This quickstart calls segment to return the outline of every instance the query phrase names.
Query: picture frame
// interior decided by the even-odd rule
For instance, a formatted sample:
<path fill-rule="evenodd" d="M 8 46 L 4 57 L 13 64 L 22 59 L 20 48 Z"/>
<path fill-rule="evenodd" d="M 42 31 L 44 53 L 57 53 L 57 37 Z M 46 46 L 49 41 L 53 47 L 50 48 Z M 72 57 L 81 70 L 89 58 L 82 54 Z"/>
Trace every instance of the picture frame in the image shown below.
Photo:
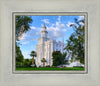
<path fill-rule="evenodd" d="M 63 0 L 55 1 L 57 0 L 51 1 L 47 0 L 39 1 L 41 0 L 33 1 L 27 1 L 23 0 L 17 1 L 12 1 L 2 0 L 0 3 L 0 41 L 1 39 L 0 46 L 0 64 L 1 62 L 0 69 L 0 85 L 5 86 L 34 86 L 32 85 L 39 86 L 59 86 L 63 85 L 64 86 L 68 85 L 71 86 L 75 86 L 75 85 L 79 86 L 83 86 L 83 85 L 87 86 L 91 86 L 91 85 L 95 86 L 99 86 L 100 77 L 99 76 L 100 69 L 99 68 L 99 59 L 100 61 L 99 54 L 99 42 L 100 44 L 99 37 L 100 39 L 99 32 L 100 32 L 99 27 L 99 22 L 100 24 L 99 17 L 100 19 L 99 13 L 100 15 L 99 6 L 99 0 L 92 0 L 92 2 L 88 1 L 79 0 L 73 1 L 74 0 L 68 1 Z M 12 29 L 12 13 L 14 12 L 70 12 L 84 12 L 88 13 L 88 53 L 88 73 L 84 74 L 74 74 L 70 73 L 66 74 L 56 74 L 58 73 L 52 74 L 42 74 L 40 73 L 36 74 L 18 73 L 13 73 L 13 65 L 12 61 L 13 59 L 11 58 L 13 53 L 13 47 L 12 36 L 13 38 Z M 94 29 L 95 27 L 95 31 Z M 6 80 L 6 84 L 5 82 Z M 81 3 L 83 4 L 80 4 Z"/>
<path fill-rule="evenodd" d="M 13 36 L 13 42 L 12 40 L 13 46 L 13 53 L 12 58 L 13 60 L 12 61 L 13 65 L 12 63 L 13 68 L 11 69 L 13 69 L 13 73 L 16 73 L 14 74 L 18 73 L 21 74 L 19 73 L 23 74 L 27 73 L 25 74 L 31 74 L 29 73 L 34 74 L 34 73 L 39 74 L 67 74 L 65 73 L 69 74 L 67 73 L 75 74 L 88 73 L 88 52 L 87 54 L 88 50 L 88 39 L 87 41 L 88 37 L 88 33 L 87 35 L 88 31 L 88 24 L 87 26 L 88 14 L 85 12 L 68 12 L 70 13 L 66 12 L 13 12 L 12 15 L 12 25 L 13 23 L 12 28 L 14 28 L 12 32 Z M 32 71 L 28 70 L 30 71 L 27 70 L 23 71 L 25 70 L 20 70 L 22 71 L 18 70 L 16 72 L 16 64 L 15 66 L 16 60 L 14 59 L 16 59 L 15 55 L 16 47 L 15 49 L 16 42 L 15 44 L 16 39 L 15 41 L 16 37 L 15 36 L 16 30 L 15 26 L 16 28 L 15 24 L 17 23 L 15 22 L 16 16 L 24 16 L 22 15 L 27 16 L 45 16 L 43 15 L 50 16 L 84 16 L 85 20 L 84 18 L 85 22 L 85 32 L 84 30 L 85 34 L 85 52 L 84 50 L 85 54 L 85 70 L 81 71 L 75 70 L 71 71 L 71 70 L 66 71 L 68 70 L 64 71 L 59 71 L 53 70 L 55 71 L 46 70 L 48 71 L 44 71 L 40 70 L 42 71 L 38 71 L 34 70 Z"/>

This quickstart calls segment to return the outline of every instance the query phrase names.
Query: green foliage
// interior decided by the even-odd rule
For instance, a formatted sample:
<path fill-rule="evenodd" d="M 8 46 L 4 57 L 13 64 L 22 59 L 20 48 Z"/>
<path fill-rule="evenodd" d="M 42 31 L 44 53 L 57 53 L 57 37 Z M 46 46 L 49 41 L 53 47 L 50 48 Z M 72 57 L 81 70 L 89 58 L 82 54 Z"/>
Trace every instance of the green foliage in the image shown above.
<path fill-rule="evenodd" d="M 47 62 L 45 58 L 44 58 L 40 61 L 43 62 Z"/>
<path fill-rule="evenodd" d="M 61 60 L 61 64 L 65 64 L 66 62 L 65 58 L 67 55 L 66 51 L 65 53 L 64 51 L 62 54 Z"/>
<path fill-rule="evenodd" d="M 45 62 L 47 62 L 45 58 L 44 58 L 40 61 L 43 62 L 43 67 L 45 67 Z"/>
<path fill-rule="evenodd" d="M 36 57 L 36 52 L 35 51 L 31 51 L 31 52 L 30 56 L 35 57 Z"/>
<path fill-rule="evenodd" d="M 53 59 L 53 66 L 57 66 L 65 63 L 65 61 L 66 53 L 63 53 L 63 54 L 59 51 L 55 51 L 52 53 Z"/>
<path fill-rule="evenodd" d="M 32 23 L 32 21 L 31 17 L 25 16 L 16 16 L 16 62 L 16 66 L 20 66 L 25 65 L 23 63 L 24 59 L 22 53 L 20 49 L 19 43 L 17 41 L 19 41 L 19 38 L 22 34 L 27 32 L 30 28 L 30 23 Z"/>
<path fill-rule="evenodd" d="M 25 16 L 16 16 L 16 40 L 19 40 L 18 36 L 19 37 L 24 33 L 25 33 L 30 29 L 30 25 L 32 22 L 32 21 L 31 17 Z"/>
<path fill-rule="evenodd" d="M 16 61 L 16 65 L 17 69 L 19 67 L 31 67 L 32 63 L 32 59 L 23 59 L 23 62 L 20 62 Z"/>
<path fill-rule="evenodd" d="M 32 63 L 32 59 L 24 59 L 23 64 L 24 62 L 24 67 L 31 67 Z"/>
<path fill-rule="evenodd" d="M 16 62 L 23 62 L 23 56 L 19 46 L 16 45 Z"/>
<path fill-rule="evenodd" d="M 50 67 L 50 65 L 45 66 L 48 67 Z"/>
<path fill-rule="evenodd" d="M 84 64 L 84 46 L 85 48 L 84 39 L 84 33 L 85 35 L 84 31 L 85 33 L 84 29 L 84 25 L 81 25 L 80 22 L 84 23 L 84 20 L 77 21 L 79 20 L 75 19 L 75 23 L 77 24 L 72 24 L 69 26 L 73 27 L 74 31 L 74 33 L 72 33 L 72 34 L 69 38 L 69 40 L 67 40 L 67 45 L 65 49 L 67 50 L 69 57 L 71 56 L 72 61 L 73 59 L 77 60 L 81 60 L 79 61 Z"/>
<path fill-rule="evenodd" d="M 32 65 L 34 65 L 35 63 L 34 57 L 36 57 L 36 52 L 35 51 L 31 51 L 31 52 L 30 56 L 33 57 L 32 60 Z M 35 66 L 36 66 L 37 65 L 35 65 Z"/>
<path fill-rule="evenodd" d="M 20 62 L 16 61 L 16 67 L 23 67 L 24 63 L 23 65 L 23 62 Z"/>

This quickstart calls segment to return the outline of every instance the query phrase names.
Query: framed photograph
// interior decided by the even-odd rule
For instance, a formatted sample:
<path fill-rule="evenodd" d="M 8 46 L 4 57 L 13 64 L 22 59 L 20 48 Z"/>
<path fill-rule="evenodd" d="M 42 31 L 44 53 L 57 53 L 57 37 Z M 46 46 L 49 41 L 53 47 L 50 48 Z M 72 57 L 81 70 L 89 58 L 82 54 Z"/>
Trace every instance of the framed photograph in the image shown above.
<path fill-rule="evenodd" d="M 28 0 L 1 0 L 0 3 L 0 65 L 0 86 L 68 86 L 99 86 L 100 78 L 100 69 L 99 65 L 100 65 L 99 51 L 100 51 L 99 47 L 100 41 L 99 42 L 100 37 L 99 33 L 100 31 L 99 27 L 100 21 L 99 22 L 100 14 L 100 10 L 99 12 L 100 5 L 100 1 L 98 0 L 87 1 L 81 0 L 50 0 Z"/>
<path fill-rule="evenodd" d="M 65 12 L 30 12 L 32 13 L 26 12 L 27 13 L 23 12 L 24 13 L 18 12 L 20 13 L 14 13 L 12 14 L 13 18 L 13 29 L 14 27 L 13 34 L 13 58 L 13 72 L 16 73 L 56 73 L 54 74 L 58 73 L 62 74 L 63 73 L 87 73 L 87 58 L 88 60 L 87 53 L 87 42 L 88 44 L 87 37 L 88 39 L 87 34 L 88 29 L 87 26 L 87 15 L 89 15 L 85 12 L 81 12 L 77 13 L 73 12 L 69 13 Z"/>

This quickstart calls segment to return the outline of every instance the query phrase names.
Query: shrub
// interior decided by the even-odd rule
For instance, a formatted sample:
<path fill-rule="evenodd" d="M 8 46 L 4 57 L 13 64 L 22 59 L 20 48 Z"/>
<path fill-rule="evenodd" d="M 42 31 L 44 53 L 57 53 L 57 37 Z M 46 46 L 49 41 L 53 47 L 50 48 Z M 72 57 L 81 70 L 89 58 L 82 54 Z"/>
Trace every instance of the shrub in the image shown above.
<path fill-rule="evenodd" d="M 48 67 L 50 67 L 50 65 L 45 66 Z"/>
<path fill-rule="evenodd" d="M 41 68 L 41 66 L 38 67 Z"/>
<path fill-rule="evenodd" d="M 66 66 L 63 67 L 66 68 Z"/>

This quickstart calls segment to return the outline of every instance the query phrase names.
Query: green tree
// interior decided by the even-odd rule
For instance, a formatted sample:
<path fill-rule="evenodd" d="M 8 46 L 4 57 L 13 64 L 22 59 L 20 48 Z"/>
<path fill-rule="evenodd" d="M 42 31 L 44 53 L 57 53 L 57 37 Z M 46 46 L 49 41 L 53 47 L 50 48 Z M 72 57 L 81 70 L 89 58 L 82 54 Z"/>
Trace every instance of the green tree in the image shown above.
<path fill-rule="evenodd" d="M 66 62 L 65 57 L 66 59 L 67 54 L 68 53 L 64 52 L 62 54 L 61 60 L 61 64 L 65 64 Z"/>
<path fill-rule="evenodd" d="M 84 42 L 84 33 L 85 35 L 84 31 L 85 33 L 84 28 L 84 20 L 77 21 L 79 20 L 75 19 L 75 24 L 71 24 L 70 27 L 72 27 L 74 31 L 74 33 L 72 33 L 72 34 L 69 38 L 69 40 L 67 40 L 67 45 L 65 49 L 67 50 L 69 57 L 71 57 L 71 60 L 75 59 L 76 60 L 80 60 L 80 62 L 84 64 L 84 45 L 85 47 Z"/>
<path fill-rule="evenodd" d="M 30 28 L 30 23 L 31 25 L 32 21 L 31 17 L 27 16 L 16 16 L 16 65 L 22 63 L 23 59 L 24 59 L 22 53 L 20 49 L 20 44 L 17 42 L 19 41 L 21 36 L 22 36 L 22 34 L 27 32 Z"/>
<path fill-rule="evenodd" d="M 31 51 L 31 52 L 30 56 L 33 57 L 32 60 L 32 65 L 34 65 L 35 61 L 34 62 L 34 57 L 36 57 L 36 52 L 35 51 Z"/>
<path fill-rule="evenodd" d="M 47 62 L 45 58 L 44 58 L 40 61 L 43 62 L 43 67 L 45 67 L 45 62 Z"/>
<path fill-rule="evenodd" d="M 16 40 L 20 40 L 19 37 L 23 35 L 21 34 L 28 32 L 26 31 L 30 30 L 30 24 L 31 24 L 33 20 L 32 21 L 31 17 L 27 16 L 16 16 Z"/>
<path fill-rule="evenodd" d="M 65 64 L 65 58 L 67 53 L 63 53 L 63 54 L 59 51 L 55 51 L 52 53 L 53 59 L 53 66 L 57 66 L 63 64 Z"/>
<path fill-rule="evenodd" d="M 21 50 L 20 52 L 20 47 L 16 46 L 16 61 L 21 62 L 23 62 L 23 56 Z"/>
<path fill-rule="evenodd" d="M 20 49 L 20 47 L 16 45 L 16 67 L 23 66 L 23 60 L 24 58 Z"/>
<path fill-rule="evenodd" d="M 32 61 L 32 59 L 24 59 L 23 62 L 24 67 L 31 67 Z"/>

